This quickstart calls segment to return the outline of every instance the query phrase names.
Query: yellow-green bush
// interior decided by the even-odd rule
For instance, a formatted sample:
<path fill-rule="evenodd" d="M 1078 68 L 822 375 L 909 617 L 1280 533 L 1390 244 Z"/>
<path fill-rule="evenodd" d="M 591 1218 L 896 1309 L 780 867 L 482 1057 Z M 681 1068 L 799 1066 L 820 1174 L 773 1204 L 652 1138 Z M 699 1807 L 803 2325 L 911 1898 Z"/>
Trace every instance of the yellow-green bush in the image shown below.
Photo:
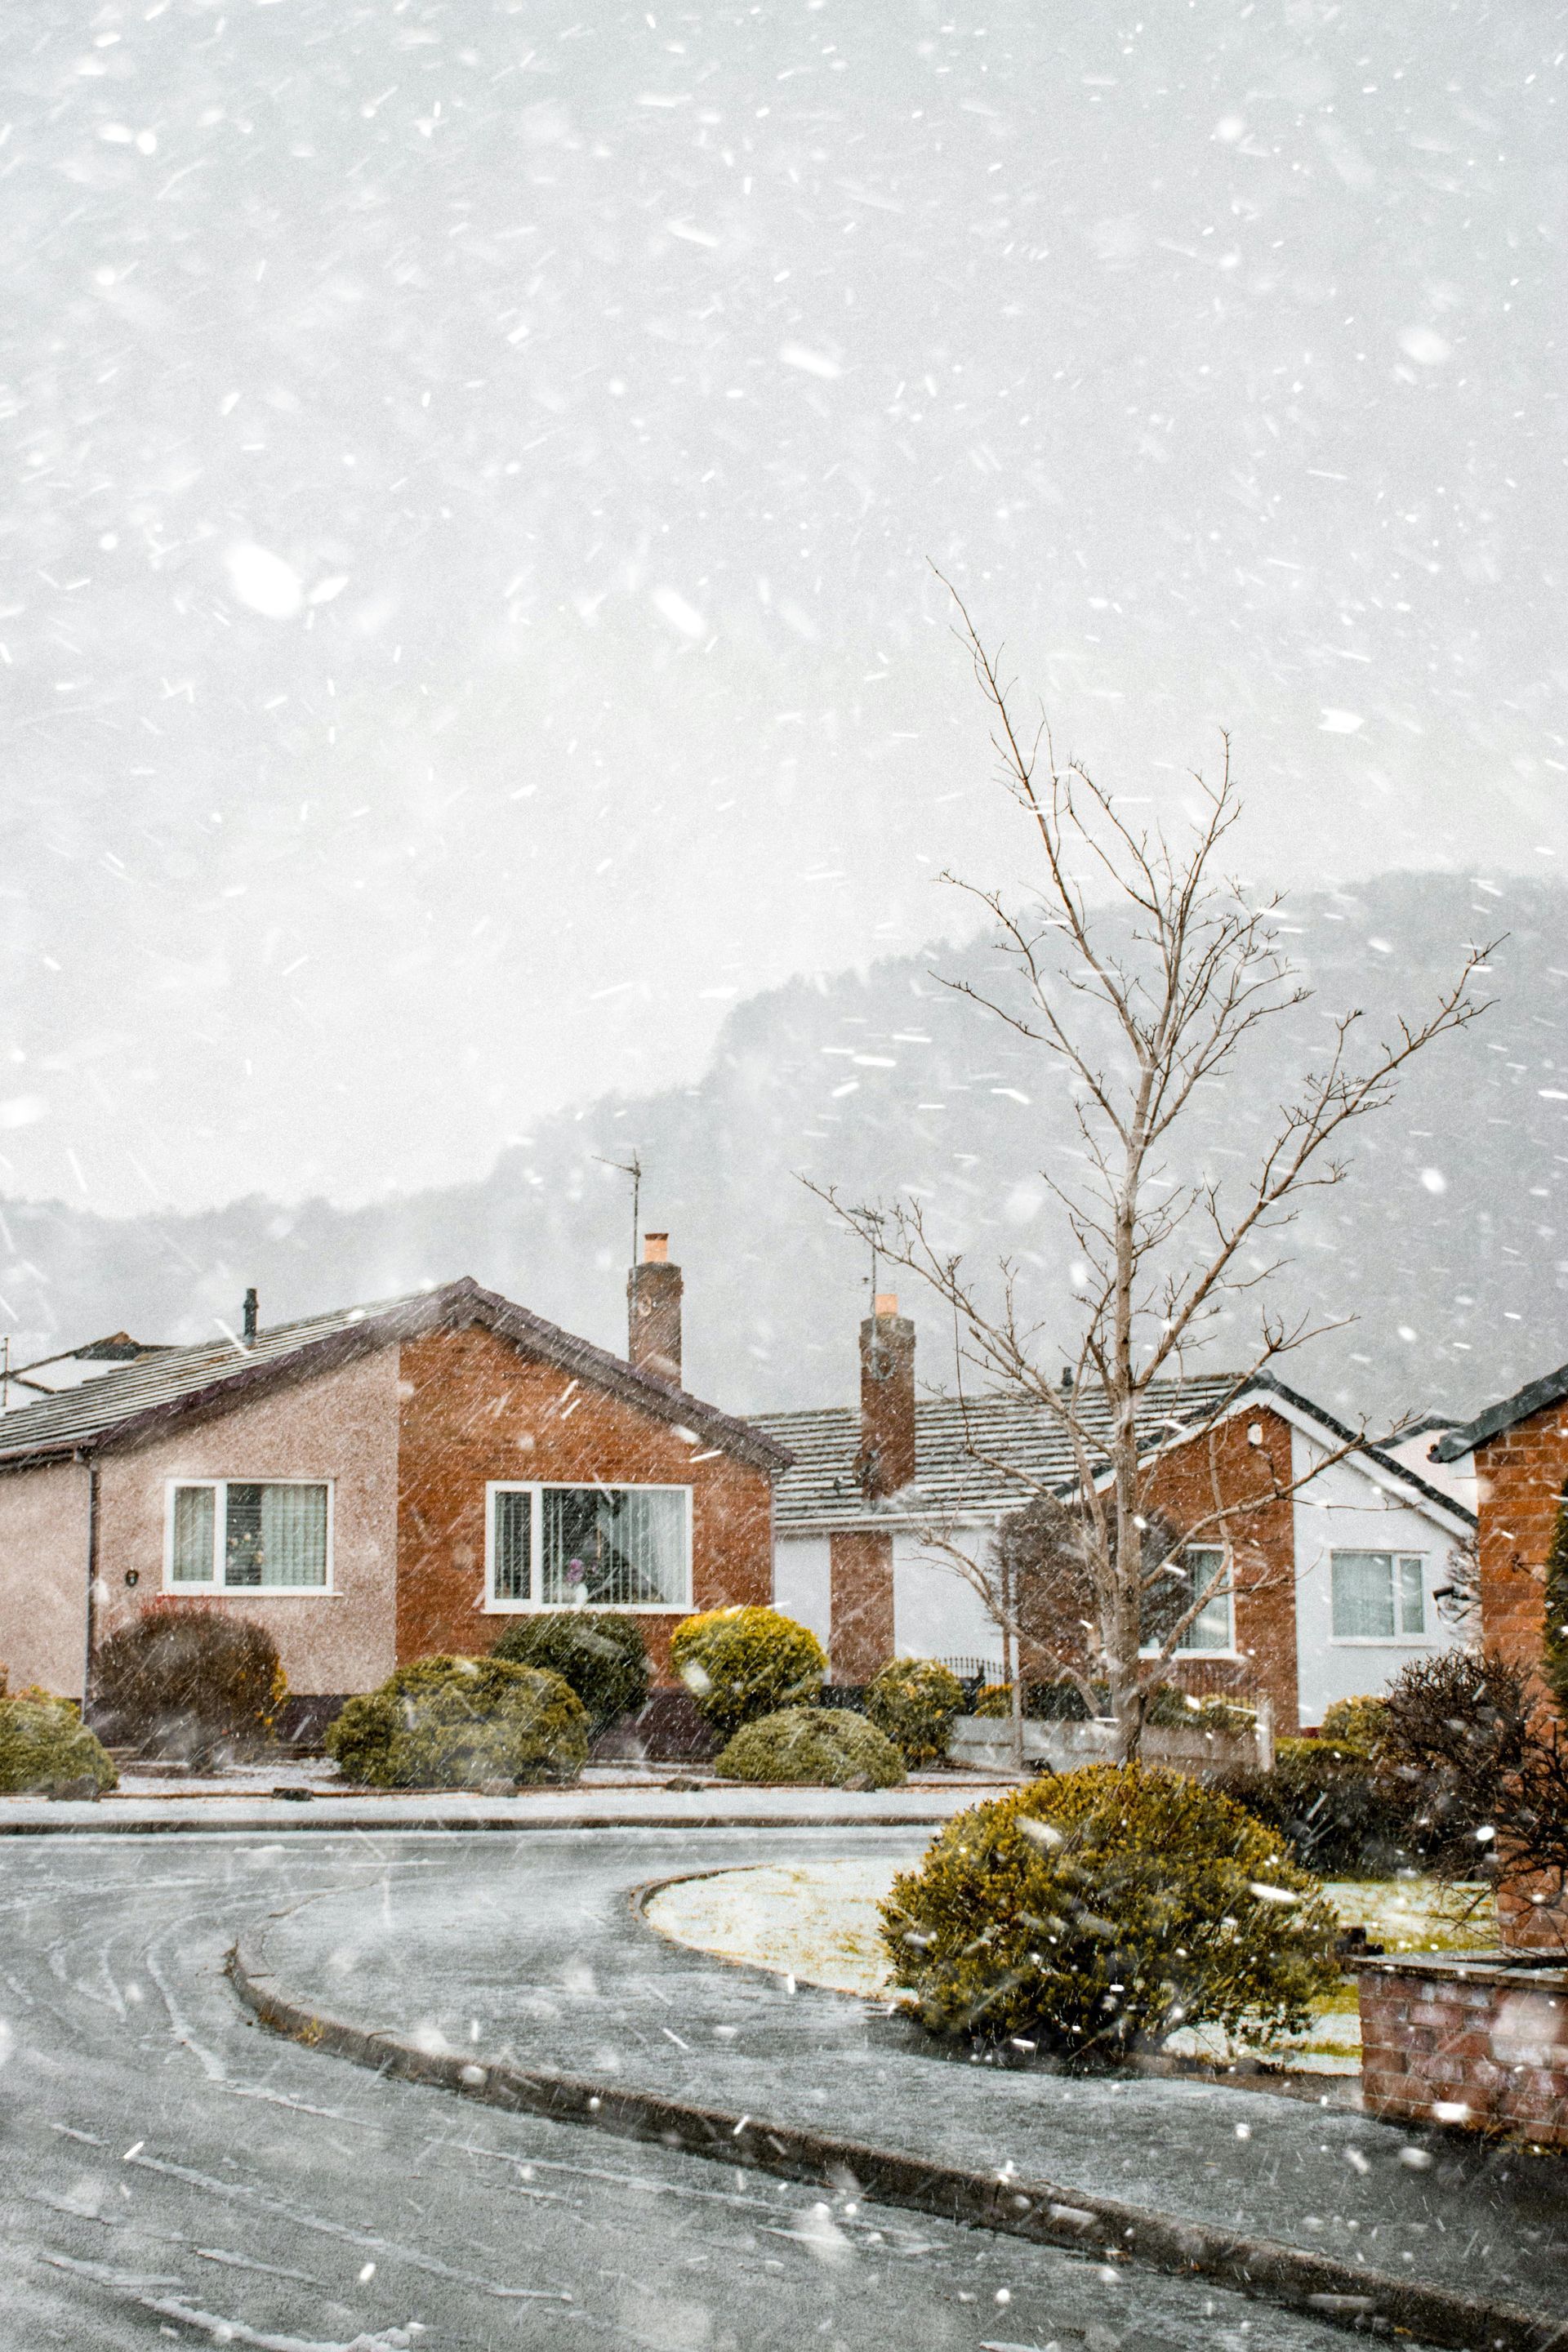
<path fill-rule="evenodd" d="M 1389 1710 L 1386 1699 L 1376 1696 L 1366 1696 L 1333 1702 L 1324 1710 L 1319 1738 L 1375 1756 L 1389 1730 Z"/>
<path fill-rule="evenodd" d="M 930 1762 L 945 1756 L 953 1724 L 963 1706 L 963 1686 L 951 1669 L 931 1659 L 910 1658 L 889 1661 L 875 1676 L 865 1693 L 865 1711 L 868 1719 L 891 1740 L 908 1765 Z"/>
<path fill-rule="evenodd" d="M 1005 1718 L 1011 1717 L 1013 1701 L 1012 1687 L 1008 1684 L 984 1685 L 977 1693 L 971 1710 L 973 1716 L 989 1718 Z"/>
<path fill-rule="evenodd" d="M 910 2012 L 931 2032 L 998 2042 L 1017 2036 L 1079 2064 L 1103 2063 L 1159 2043 L 1180 2025 L 1300 2029 L 1314 2000 L 1336 1983 L 1338 1922 L 1315 1881 L 1289 1860 L 1280 1839 L 1225 1796 L 1174 1773 L 1102 1764 L 1047 1780 L 959 1815 L 934 1841 L 919 1870 L 900 1875 L 881 1910 L 884 1938 Z"/>
<path fill-rule="evenodd" d="M 329 1729 L 324 1745 L 348 1780 L 383 1787 L 462 1787 L 499 1780 L 516 1784 L 575 1779 L 586 1757 L 589 1726 L 587 1712 L 561 1675 L 498 1659 L 442 1655 L 419 1660 L 399 1669 L 376 1691 L 349 1699 Z"/>
<path fill-rule="evenodd" d="M 0 1793 L 96 1794 L 115 1787 L 118 1778 L 112 1761 L 100 1741 L 81 1723 L 72 1702 L 40 1694 L 0 1701 Z"/>
<path fill-rule="evenodd" d="M 827 1664 L 816 1638 L 805 1628 L 772 1608 L 736 1606 L 695 1615 L 680 1622 L 671 1637 L 671 1662 L 705 1717 L 727 1738 L 744 1723 L 785 1708 L 809 1706 L 820 1690 Z"/>
<path fill-rule="evenodd" d="M 847 1710 L 795 1706 L 744 1724 L 732 1737 L 714 1763 L 713 1770 L 722 1778 L 755 1783 L 821 1784 L 847 1788 L 881 1788 L 900 1785 L 906 1778 L 902 1759 L 894 1745 L 864 1717 Z"/>

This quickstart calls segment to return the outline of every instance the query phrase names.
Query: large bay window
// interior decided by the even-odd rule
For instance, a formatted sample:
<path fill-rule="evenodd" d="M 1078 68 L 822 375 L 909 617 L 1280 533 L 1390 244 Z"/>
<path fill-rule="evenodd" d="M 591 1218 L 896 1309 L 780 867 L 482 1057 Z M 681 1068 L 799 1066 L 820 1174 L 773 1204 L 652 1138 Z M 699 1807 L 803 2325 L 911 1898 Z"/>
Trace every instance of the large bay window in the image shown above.
<path fill-rule="evenodd" d="M 1231 1591 L 1225 1579 L 1225 1556 L 1222 1548 L 1195 1546 L 1184 1549 L 1166 1560 L 1143 1597 L 1142 1631 L 1143 1649 L 1162 1653 L 1173 1630 L 1200 1597 L 1203 1602 L 1178 1639 L 1173 1654 L 1230 1654 L 1234 1648 Z"/>
<path fill-rule="evenodd" d="M 206 1590 L 325 1591 L 330 1581 L 330 1487 L 326 1483 L 300 1481 L 258 1482 L 216 1481 L 172 1483 L 168 1490 L 165 1584 L 174 1591 Z"/>
<path fill-rule="evenodd" d="M 583 1605 L 614 1608 L 687 1609 L 690 1604 L 690 1490 L 683 1486 L 573 1486 L 540 1484 L 494 1484 L 489 1487 L 487 1606 L 494 1612 Z"/>
<path fill-rule="evenodd" d="M 1332 1631 L 1335 1641 L 1394 1642 L 1426 1639 L 1424 1556 L 1366 1550 L 1335 1550 L 1331 1555 Z"/>

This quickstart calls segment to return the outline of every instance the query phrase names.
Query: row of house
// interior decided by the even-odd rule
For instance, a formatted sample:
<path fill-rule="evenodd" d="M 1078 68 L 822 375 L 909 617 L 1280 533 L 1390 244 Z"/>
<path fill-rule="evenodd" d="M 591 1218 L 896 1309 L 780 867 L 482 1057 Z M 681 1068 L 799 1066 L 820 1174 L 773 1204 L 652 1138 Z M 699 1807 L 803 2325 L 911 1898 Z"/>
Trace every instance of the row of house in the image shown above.
<path fill-rule="evenodd" d="M 142 1345 L 123 1333 L 6 1375 L 0 1415 L 0 1654 L 12 1681 L 90 1697 L 97 1649 L 151 1599 L 266 1616 L 297 1704 L 313 1722 L 414 1655 L 488 1648 L 507 1614 L 568 1604 L 632 1611 L 642 1619 L 657 1675 L 669 1685 L 668 1633 L 690 1610 L 773 1601 L 819 1633 L 838 1683 L 861 1684 L 893 1654 L 933 1655 L 999 1673 L 998 1630 L 931 1531 L 979 1556 L 1020 1497 L 1019 1477 L 1047 1488 L 1072 1476 L 1059 1419 L 1041 1406 L 919 1395 L 913 1324 L 884 1296 L 862 1325 L 859 1403 L 740 1418 L 691 1396 L 681 1384 L 682 1278 L 662 1235 L 651 1234 L 628 1280 L 627 1354 L 616 1357 L 468 1279 L 389 1302 L 266 1328 L 250 1293 L 238 1332 L 196 1348 Z M 1467 1638 L 1455 1609 L 1456 1568 L 1477 1546 L 1488 1623 L 1540 1646 L 1540 1568 L 1568 1468 L 1568 1368 L 1466 1429 L 1439 1422 L 1377 1445 L 1278 1379 L 1207 1376 L 1152 1391 L 1147 1429 L 1158 1510 L 1174 1529 L 1204 1528 L 1217 1490 L 1233 1505 L 1230 1580 L 1188 1627 L 1176 1666 L 1184 1688 L 1268 1700 L 1279 1730 L 1315 1727 L 1331 1701 L 1382 1688 L 1405 1662 Z M 1210 1535 L 1188 1567 L 1206 1581 Z"/>

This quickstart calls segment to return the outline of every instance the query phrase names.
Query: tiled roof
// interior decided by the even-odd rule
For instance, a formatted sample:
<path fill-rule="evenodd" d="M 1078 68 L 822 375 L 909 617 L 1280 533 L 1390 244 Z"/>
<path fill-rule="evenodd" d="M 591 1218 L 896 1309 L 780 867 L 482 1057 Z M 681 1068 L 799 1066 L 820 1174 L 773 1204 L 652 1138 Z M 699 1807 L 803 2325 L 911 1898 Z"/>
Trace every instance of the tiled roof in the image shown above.
<path fill-rule="evenodd" d="M 20 1467 L 79 1453 L 89 1454 L 141 1437 L 183 1414 L 224 1409 L 257 1390 L 320 1372 L 379 1348 L 478 1322 L 542 1359 L 772 1473 L 785 1467 L 791 1457 L 783 1441 L 657 1380 L 465 1277 L 439 1289 L 372 1305 L 357 1306 L 260 1330 L 249 1342 L 232 1339 L 158 1350 L 80 1386 L 20 1408 L 0 1418 L 0 1469 Z"/>
<path fill-rule="evenodd" d="M 1076 1484 L 1075 1463 L 1066 1433 L 1047 1408 L 1007 1398 L 918 1400 L 916 1406 L 916 1478 L 910 1489 L 872 1505 L 864 1500 L 853 1469 L 860 1437 L 858 1412 L 845 1407 L 756 1415 L 754 1424 L 787 1447 L 795 1461 L 775 1489 L 775 1524 L 781 1533 L 831 1532 L 834 1528 L 998 1516 L 1017 1507 L 1039 1486 L 1065 1491 Z M 1151 1452 L 1195 1429 L 1247 1395 L 1272 1398 L 1342 1444 L 1427 1506 L 1473 1527 L 1475 1515 L 1450 1495 L 1268 1373 L 1220 1373 L 1152 1385 L 1146 1395 L 1141 1438 Z M 1077 1415 L 1090 1432 L 1109 1426 L 1103 1394 L 1081 1389 L 1076 1401 Z"/>
<path fill-rule="evenodd" d="M 824 1408 L 757 1415 L 755 1424 L 789 1449 L 795 1462 L 775 1488 L 775 1522 L 781 1531 L 843 1528 L 876 1519 L 987 1516 L 1017 1507 L 1031 1491 L 1029 1483 L 1066 1486 L 1076 1475 L 1067 1434 L 1047 1408 L 1006 1398 L 985 1398 L 920 1400 L 916 1406 L 916 1479 L 914 1487 L 872 1508 L 862 1496 L 853 1466 L 860 1438 L 859 1413 L 851 1408 Z M 1208 1415 L 1236 1393 L 1242 1375 L 1218 1374 L 1155 1385 L 1149 1392 L 1144 1425 L 1147 1444 L 1157 1444 Z M 1079 1391 L 1077 1412 L 1092 1427 L 1109 1423 L 1102 1396 Z M 1020 1475 L 1010 1478 L 1001 1463 Z"/>

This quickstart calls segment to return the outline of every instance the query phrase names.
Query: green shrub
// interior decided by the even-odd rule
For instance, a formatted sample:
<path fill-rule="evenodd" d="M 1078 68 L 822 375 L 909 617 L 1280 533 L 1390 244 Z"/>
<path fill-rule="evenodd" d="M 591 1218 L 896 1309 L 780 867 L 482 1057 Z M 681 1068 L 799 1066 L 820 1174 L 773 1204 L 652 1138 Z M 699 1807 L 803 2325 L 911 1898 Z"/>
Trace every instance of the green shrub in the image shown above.
<path fill-rule="evenodd" d="M 726 1738 L 744 1723 L 786 1708 L 811 1705 L 822 1685 L 827 1664 L 817 1640 L 807 1629 L 771 1608 L 737 1606 L 692 1616 L 676 1627 L 671 1642 L 672 1663 L 703 1715 Z"/>
<path fill-rule="evenodd" d="M 906 1778 L 903 1763 L 893 1743 L 866 1717 L 846 1710 L 795 1706 L 742 1725 L 718 1757 L 712 1769 L 721 1778 L 757 1783 L 821 1784 L 847 1788 L 881 1788 L 900 1785 Z"/>
<path fill-rule="evenodd" d="M 866 1691 L 865 1710 L 868 1718 L 896 1746 L 907 1765 L 925 1763 L 944 1757 L 954 1721 L 963 1710 L 963 1692 L 958 1678 L 949 1668 L 931 1659 L 894 1659 L 881 1668 Z"/>
<path fill-rule="evenodd" d="M 102 1643 L 93 1657 L 93 1709 L 107 1739 L 152 1754 L 207 1762 L 226 1751 L 243 1751 L 268 1739 L 287 1687 L 276 1643 L 266 1626 L 225 1611 L 182 1602 L 174 1607 L 154 1603 Z"/>
<path fill-rule="evenodd" d="M 0 1792 L 94 1795 L 114 1787 L 118 1779 L 112 1761 L 97 1738 L 81 1724 L 73 1703 L 45 1695 L 0 1700 Z"/>
<path fill-rule="evenodd" d="M 1562 1821 L 1568 1794 L 1560 1768 L 1564 1759 L 1560 1739 L 1544 1738 L 1531 1726 L 1540 1700 L 1539 1686 L 1526 1670 L 1492 1652 L 1449 1650 L 1407 1663 L 1388 1686 L 1379 1760 L 1425 1856 L 1443 1876 L 1469 1877 L 1487 1846 L 1496 1851 L 1499 1832 L 1508 1828 L 1507 1844 L 1522 1852 L 1538 1851 L 1551 1816 Z M 1476 1835 L 1490 1828 L 1493 1839 Z"/>
<path fill-rule="evenodd" d="M 575 1779 L 586 1757 L 589 1717 L 560 1675 L 501 1660 L 442 1655 L 421 1659 L 399 1669 L 375 1692 L 350 1698 L 328 1730 L 324 1745 L 348 1780 L 382 1787 L 465 1787 L 488 1782 L 529 1783 Z"/>
<path fill-rule="evenodd" d="M 1286 1738 L 1277 1742 L 1275 1769 L 1267 1773 L 1249 1768 L 1225 1774 L 1222 1788 L 1284 1839 L 1298 1864 L 1326 1876 L 1379 1876 L 1419 1857 L 1420 1839 L 1412 1821 L 1413 1801 L 1395 1778 L 1363 1750 L 1341 1741 Z"/>
<path fill-rule="evenodd" d="M 1383 1696 L 1363 1696 L 1333 1702 L 1324 1711 L 1320 1729 L 1320 1739 L 1362 1751 L 1368 1756 L 1376 1756 L 1387 1736 L 1389 1721 L 1388 1701 Z"/>
<path fill-rule="evenodd" d="M 635 1618 L 600 1610 L 565 1609 L 519 1615 L 513 1618 L 489 1653 L 496 1658 L 555 1673 L 569 1685 L 588 1713 L 594 1736 L 646 1704 L 650 1675 L 642 1633 Z"/>
<path fill-rule="evenodd" d="M 1150 1727 L 1191 1730 L 1226 1737 L 1240 1737 L 1254 1732 L 1257 1717 L 1254 1710 L 1238 1702 L 1217 1695 L 1200 1699 L 1168 1683 L 1159 1685 L 1150 1696 L 1144 1720 Z"/>
<path fill-rule="evenodd" d="M 1161 2042 L 1180 2025 L 1292 2031 L 1306 2023 L 1313 2001 L 1336 1982 L 1338 1921 L 1313 1880 L 1283 1856 L 1279 1838 L 1227 1798 L 1187 1778 L 1140 1768 L 1100 1765 L 1047 1780 L 961 1814 L 938 1835 L 919 1869 L 898 1877 L 881 1911 L 884 1940 L 912 2014 L 931 2032 L 997 2042 L 1017 2036 L 1080 2065 L 1105 2062 Z"/>
<path fill-rule="evenodd" d="M 983 1685 L 976 1695 L 971 1709 L 973 1716 L 987 1718 L 1009 1718 L 1012 1714 L 1013 1696 L 1011 1685 L 1001 1684 Z"/>

